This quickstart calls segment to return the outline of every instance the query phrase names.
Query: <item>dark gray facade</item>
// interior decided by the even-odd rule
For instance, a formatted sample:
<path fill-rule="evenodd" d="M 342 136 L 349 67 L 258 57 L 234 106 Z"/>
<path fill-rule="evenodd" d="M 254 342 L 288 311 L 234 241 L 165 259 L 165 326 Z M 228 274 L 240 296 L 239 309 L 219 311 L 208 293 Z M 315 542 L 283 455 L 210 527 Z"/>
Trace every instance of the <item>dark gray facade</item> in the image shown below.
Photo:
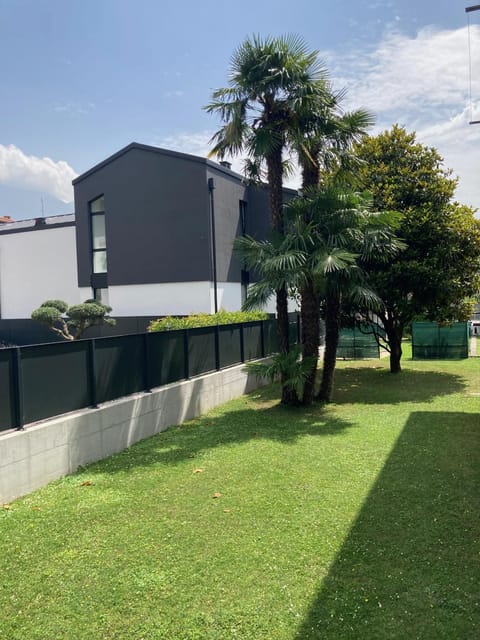
<path fill-rule="evenodd" d="M 78 270 L 79 287 L 96 287 L 207 281 L 211 282 L 240 283 L 245 281 L 241 263 L 233 251 L 233 239 L 245 232 L 256 237 L 265 237 L 269 227 L 268 212 L 268 190 L 264 187 L 248 186 L 240 176 L 226 167 L 202 158 L 139 144 L 134 142 L 74 180 Z M 99 278 L 92 275 L 92 258 L 90 202 L 104 195 L 107 262 L 107 274 Z M 294 192 L 286 190 L 286 198 Z"/>
<path fill-rule="evenodd" d="M 140 145 L 132 144 L 74 181 L 79 287 L 91 286 L 92 262 L 90 249 L 91 241 L 89 202 L 104 194 L 105 202 L 108 273 L 107 278 L 108 286 L 203 280 L 210 280 L 209 239 L 209 200 L 204 160 Z"/>

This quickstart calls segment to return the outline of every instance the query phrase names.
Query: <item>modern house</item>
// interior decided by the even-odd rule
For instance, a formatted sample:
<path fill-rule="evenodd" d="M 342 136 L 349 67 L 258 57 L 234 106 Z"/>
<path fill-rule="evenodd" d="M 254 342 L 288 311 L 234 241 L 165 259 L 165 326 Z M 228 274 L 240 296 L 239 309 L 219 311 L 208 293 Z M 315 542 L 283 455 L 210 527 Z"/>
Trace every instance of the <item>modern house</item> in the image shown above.
<path fill-rule="evenodd" d="M 114 316 L 155 316 L 196 312 L 212 312 L 222 307 L 231 310 L 240 309 L 250 277 L 233 251 L 233 240 L 244 233 L 264 238 L 268 229 L 268 188 L 249 185 L 225 163 L 219 164 L 203 158 L 136 143 L 132 143 L 78 177 L 74 180 L 75 214 L 17 222 L 4 221 L 0 226 L 0 318 L 29 318 L 32 310 L 47 298 L 59 298 L 73 304 L 94 296 L 112 306 Z M 296 192 L 285 189 L 285 199 L 291 198 Z"/>

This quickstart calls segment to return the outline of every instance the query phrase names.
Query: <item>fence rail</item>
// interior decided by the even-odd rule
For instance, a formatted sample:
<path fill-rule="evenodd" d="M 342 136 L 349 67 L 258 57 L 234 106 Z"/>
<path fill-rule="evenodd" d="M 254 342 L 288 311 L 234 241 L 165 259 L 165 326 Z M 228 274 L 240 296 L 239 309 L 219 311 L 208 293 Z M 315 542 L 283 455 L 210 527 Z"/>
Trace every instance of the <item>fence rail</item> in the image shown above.
<path fill-rule="evenodd" d="M 86 339 L 70 342 L 40 344 L 0 349 L 0 431 L 22 428 L 26 424 L 88 407 L 94 407 L 101 403 L 220 369 L 267 356 L 277 351 L 277 325 L 274 319 L 260 321 L 172 331 Z M 297 321 L 290 324 L 290 341 L 299 341 L 299 327 Z"/>

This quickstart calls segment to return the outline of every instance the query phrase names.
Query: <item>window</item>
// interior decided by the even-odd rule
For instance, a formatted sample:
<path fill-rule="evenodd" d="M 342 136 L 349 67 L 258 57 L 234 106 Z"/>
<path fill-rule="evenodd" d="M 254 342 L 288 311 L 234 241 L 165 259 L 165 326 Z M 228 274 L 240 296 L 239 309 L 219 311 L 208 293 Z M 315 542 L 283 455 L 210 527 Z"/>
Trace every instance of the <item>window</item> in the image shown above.
<path fill-rule="evenodd" d="M 93 273 L 107 273 L 107 267 L 106 234 L 105 219 L 104 195 L 90 202 L 89 209 L 90 212 L 91 226 L 92 265 Z"/>

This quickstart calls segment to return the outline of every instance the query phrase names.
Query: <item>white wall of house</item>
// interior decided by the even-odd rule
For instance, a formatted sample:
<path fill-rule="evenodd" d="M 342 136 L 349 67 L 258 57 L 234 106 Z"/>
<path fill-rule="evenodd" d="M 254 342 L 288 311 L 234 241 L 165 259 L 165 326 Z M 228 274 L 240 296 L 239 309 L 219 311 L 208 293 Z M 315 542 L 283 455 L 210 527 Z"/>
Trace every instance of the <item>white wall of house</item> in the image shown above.
<path fill-rule="evenodd" d="M 212 282 L 200 282 L 187 282 L 144 284 L 117 286 L 109 286 L 107 303 L 112 307 L 112 317 L 135 316 L 143 316 L 188 315 L 192 313 L 214 313 L 214 290 Z M 240 310 L 242 305 L 241 283 L 233 283 L 219 282 L 217 286 L 217 293 L 218 309 L 223 308 L 228 311 Z M 275 298 L 271 297 L 265 310 L 269 313 L 275 313 Z M 92 296 L 92 290 L 84 287 L 81 291 L 82 300 Z M 289 301 L 289 311 L 295 311 L 295 305 L 294 301 Z"/>
<path fill-rule="evenodd" d="M 112 308 L 112 317 L 118 316 L 187 315 L 192 312 L 210 312 L 210 282 L 180 282 L 178 283 L 163 283 L 108 286 L 108 303 Z M 90 292 L 86 297 L 91 296 Z"/>
<path fill-rule="evenodd" d="M 217 297 L 218 309 L 224 309 L 228 311 L 236 311 L 241 309 L 242 303 L 242 292 L 240 283 L 235 283 L 221 282 L 217 284 Z M 210 295 L 211 313 L 213 313 L 215 308 L 214 299 L 214 290 L 213 283 L 210 283 Z"/>
<path fill-rule="evenodd" d="M 75 226 L 47 228 L 8 234 L 0 234 L 0 317 L 6 319 L 29 318 L 32 311 L 47 299 L 61 299 L 71 304 L 81 302 L 77 279 L 77 272 Z"/>

